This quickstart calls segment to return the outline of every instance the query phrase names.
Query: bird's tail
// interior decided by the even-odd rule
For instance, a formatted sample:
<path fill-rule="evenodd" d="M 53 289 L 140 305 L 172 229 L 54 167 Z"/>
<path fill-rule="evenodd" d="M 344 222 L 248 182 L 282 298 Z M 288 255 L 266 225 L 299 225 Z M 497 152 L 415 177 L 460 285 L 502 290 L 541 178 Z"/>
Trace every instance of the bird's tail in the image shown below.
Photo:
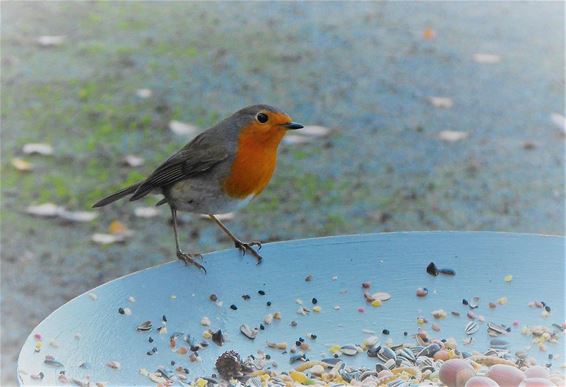
<path fill-rule="evenodd" d="M 139 187 L 142 183 L 143 182 L 139 182 L 110 195 L 104 198 L 97 202 L 93 205 L 93 208 L 100 207 L 104 206 L 135 192 Z"/>

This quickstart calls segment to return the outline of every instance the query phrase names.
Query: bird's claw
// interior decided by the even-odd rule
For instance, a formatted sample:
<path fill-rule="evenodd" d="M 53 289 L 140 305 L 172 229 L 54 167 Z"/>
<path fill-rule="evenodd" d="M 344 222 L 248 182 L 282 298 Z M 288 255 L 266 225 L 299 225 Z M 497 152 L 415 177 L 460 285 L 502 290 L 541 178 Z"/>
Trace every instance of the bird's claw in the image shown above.
<path fill-rule="evenodd" d="M 236 241 L 235 243 L 235 247 L 239 249 L 242 253 L 244 256 L 248 250 L 249 251 L 251 255 L 255 257 L 257 261 L 258 265 L 262 260 L 263 259 L 261 255 L 253 248 L 253 246 L 257 246 L 257 251 L 261 250 L 263 244 L 259 241 L 244 242 L 240 241 Z"/>
<path fill-rule="evenodd" d="M 202 265 L 194 260 L 197 259 L 202 259 L 202 254 L 198 253 L 185 253 L 181 251 L 177 251 L 177 258 L 185 263 L 185 265 L 193 265 L 202 270 L 206 275 L 206 270 L 203 265 Z"/>

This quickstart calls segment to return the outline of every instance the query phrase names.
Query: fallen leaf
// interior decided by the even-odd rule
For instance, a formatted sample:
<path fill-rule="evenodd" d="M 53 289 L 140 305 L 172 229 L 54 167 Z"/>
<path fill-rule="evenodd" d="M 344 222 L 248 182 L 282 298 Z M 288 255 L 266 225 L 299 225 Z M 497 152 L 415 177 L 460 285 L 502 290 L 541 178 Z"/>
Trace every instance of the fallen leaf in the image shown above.
<path fill-rule="evenodd" d="M 566 134 L 566 118 L 564 115 L 557 113 L 552 113 L 551 115 L 551 119 L 554 124 L 560 129 L 561 129 L 563 134 Z"/>
<path fill-rule="evenodd" d="M 477 53 L 473 56 L 474 61 L 481 64 L 495 64 L 500 62 L 501 60 L 500 56 L 495 54 Z"/>
<path fill-rule="evenodd" d="M 27 207 L 26 212 L 31 215 L 41 217 L 53 217 L 57 216 L 62 208 L 52 203 L 46 203 L 38 205 L 32 205 Z"/>
<path fill-rule="evenodd" d="M 75 222 L 90 222 L 98 217 L 98 213 L 90 211 L 76 211 L 78 212 L 68 211 L 64 208 L 60 208 L 57 215 L 61 218 L 68 221 Z"/>
<path fill-rule="evenodd" d="M 332 130 L 329 128 L 323 126 L 317 125 L 306 125 L 306 126 L 298 131 L 298 135 L 310 136 L 315 137 L 322 137 L 328 135 Z"/>
<path fill-rule="evenodd" d="M 442 131 L 438 134 L 438 138 L 441 140 L 448 142 L 456 142 L 464 139 L 468 137 L 468 133 L 467 132 L 457 131 L 452 131 L 448 130 L 446 131 Z"/>
<path fill-rule="evenodd" d="M 138 207 L 134 209 L 134 213 L 136 217 L 143 218 L 152 218 L 158 216 L 160 212 L 159 211 L 156 207 Z"/>
<path fill-rule="evenodd" d="M 37 38 L 37 42 L 40 46 L 45 47 L 52 47 L 62 45 L 66 38 L 65 36 L 41 36 Z"/>
<path fill-rule="evenodd" d="M 309 143 L 313 141 L 312 137 L 303 136 L 299 135 L 286 135 L 282 141 L 286 144 L 302 144 Z"/>
<path fill-rule="evenodd" d="M 215 217 L 221 221 L 225 221 L 234 219 L 235 217 L 235 212 L 231 212 L 229 213 L 219 214 L 215 214 Z M 208 215 L 200 215 L 201 218 L 205 219 L 212 220 Z"/>
<path fill-rule="evenodd" d="M 42 143 L 29 143 L 24 145 L 22 149 L 23 153 L 28 154 L 53 155 L 53 149 L 51 145 Z"/>
<path fill-rule="evenodd" d="M 148 98 L 152 96 L 152 92 L 151 89 L 144 88 L 136 90 L 136 95 L 140 98 Z"/>
<path fill-rule="evenodd" d="M 123 159 L 123 163 L 128 166 L 131 167 L 138 167 L 143 165 L 145 160 L 141 157 L 140 157 L 133 155 L 126 155 Z"/>
<path fill-rule="evenodd" d="M 436 36 L 436 32 L 430 27 L 428 27 L 423 30 L 423 38 L 427 40 L 430 40 L 435 38 Z"/>
<path fill-rule="evenodd" d="M 11 160 L 11 165 L 19 171 L 26 172 L 33 170 L 33 165 L 27 161 L 19 158 L 15 158 Z"/>
<path fill-rule="evenodd" d="M 129 231 L 127 227 L 121 222 L 117 220 L 113 220 L 110 224 L 108 228 L 108 232 L 113 235 L 125 234 Z"/>
<path fill-rule="evenodd" d="M 443 108 L 447 109 L 452 108 L 453 104 L 453 100 L 451 98 L 447 97 L 429 97 L 428 99 L 431 104 L 435 107 L 439 108 Z"/>
<path fill-rule="evenodd" d="M 169 129 L 173 132 L 178 135 L 186 135 L 190 136 L 194 135 L 199 132 L 199 130 L 196 126 L 178 121 L 173 120 L 169 124 Z"/>
<path fill-rule="evenodd" d="M 94 242 L 99 244 L 106 245 L 118 242 L 123 242 L 124 240 L 124 236 L 120 235 L 114 235 L 108 234 L 96 233 L 91 236 L 91 240 Z"/>

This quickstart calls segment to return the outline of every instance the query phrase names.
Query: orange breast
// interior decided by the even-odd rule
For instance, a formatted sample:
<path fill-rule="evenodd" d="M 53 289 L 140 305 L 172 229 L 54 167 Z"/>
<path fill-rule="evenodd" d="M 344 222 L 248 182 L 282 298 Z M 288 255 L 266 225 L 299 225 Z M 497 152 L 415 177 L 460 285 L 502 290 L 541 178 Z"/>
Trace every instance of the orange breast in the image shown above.
<path fill-rule="evenodd" d="M 276 167 L 278 146 L 285 133 L 284 130 L 271 131 L 266 132 L 257 128 L 254 123 L 247 128 L 242 130 L 240 135 L 237 153 L 231 169 L 231 172 L 224 182 L 224 190 L 230 197 L 243 199 L 253 195 L 257 195 L 266 187 L 270 180 Z"/>

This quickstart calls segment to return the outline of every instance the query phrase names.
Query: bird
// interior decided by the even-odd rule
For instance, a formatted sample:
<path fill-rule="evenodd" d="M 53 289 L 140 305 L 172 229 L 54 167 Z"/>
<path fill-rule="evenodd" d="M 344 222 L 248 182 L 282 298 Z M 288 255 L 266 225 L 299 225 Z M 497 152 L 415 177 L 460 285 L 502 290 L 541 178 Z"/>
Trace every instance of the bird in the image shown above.
<path fill-rule="evenodd" d="M 200 134 L 161 164 L 146 178 L 104 198 L 94 204 L 94 208 L 102 207 L 128 196 L 130 201 L 138 200 L 151 193 L 161 193 L 164 197 L 156 205 L 168 204 L 170 208 L 176 247 L 176 257 L 187 265 L 192 265 L 206 272 L 204 266 L 195 260 L 203 258 L 200 253 L 187 253 L 181 250 L 179 241 L 177 211 L 205 214 L 222 229 L 244 255 L 248 252 L 260 263 L 263 257 L 258 253 L 262 245 L 259 241 L 244 242 L 235 236 L 220 220 L 216 215 L 240 210 L 264 190 L 272 178 L 277 162 L 278 148 L 287 131 L 301 129 L 303 125 L 293 121 L 289 115 L 271 105 L 259 104 L 243 108 Z"/>

